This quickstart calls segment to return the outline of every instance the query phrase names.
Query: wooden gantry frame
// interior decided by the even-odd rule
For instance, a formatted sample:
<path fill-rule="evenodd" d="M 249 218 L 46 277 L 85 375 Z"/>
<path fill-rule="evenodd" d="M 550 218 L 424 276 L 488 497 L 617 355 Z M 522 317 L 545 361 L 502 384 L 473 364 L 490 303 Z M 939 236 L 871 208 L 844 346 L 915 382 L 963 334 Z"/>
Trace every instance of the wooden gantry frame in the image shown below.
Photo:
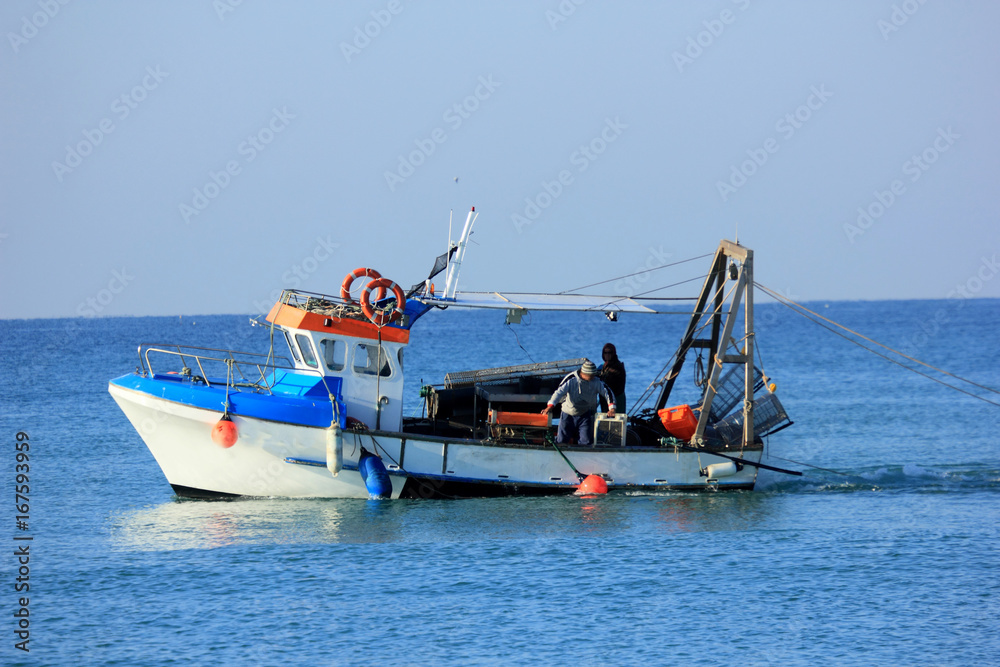
<path fill-rule="evenodd" d="M 740 364 L 744 367 L 745 377 L 743 408 L 744 415 L 742 447 L 751 446 L 754 440 L 753 400 L 755 379 L 753 362 L 754 346 L 753 251 L 734 242 L 723 239 L 716 251 L 711 269 L 705 280 L 673 364 L 665 379 L 665 383 L 655 405 L 656 410 L 665 408 L 675 382 L 685 361 L 687 352 L 693 348 L 709 350 L 709 372 L 696 431 L 690 443 L 701 446 L 704 442 L 704 435 L 724 364 Z M 735 331 L 741 302 L 744 306 L 744 348 L 737 354 L 725 353 Z M 695 337 L 709 326 L 700 324 L 706 316 L 710 318 L 710 337 Z M 732 291 L 728 311 L 725 307 L 727 283 Z M 739 266 L 734 279 L 728 272 L 729 268 Z"/>

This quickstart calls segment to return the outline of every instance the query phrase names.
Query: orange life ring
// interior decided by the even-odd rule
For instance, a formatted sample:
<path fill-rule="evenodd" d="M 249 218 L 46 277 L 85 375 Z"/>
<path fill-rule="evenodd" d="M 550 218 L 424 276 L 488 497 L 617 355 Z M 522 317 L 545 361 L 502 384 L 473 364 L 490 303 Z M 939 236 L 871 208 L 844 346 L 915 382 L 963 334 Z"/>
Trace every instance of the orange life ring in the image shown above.
<path fill-rule="evenodd" d="M 376 280 L 381 278 L 380 273 L 373 269 L 360 267 L 347 275 L 342 282 L 340 295 L 345 304 L 350 305 L 357 303 L 351 297 L 350 291 L 355 280 L 362 277 L 367 277 Z M 385 288 L 381 288 L 376 297 L 376 301 L 383 299 L 386 293 Z"/>
<path fill-rule="evenodd" d="M 361 295 L 361 304 L 362 312 L 375 324 L 380 327 L 398 320 L 404 313 L 406 299 L 403 291 L 395 282 L 381 277 L 368 283 Z M 386 289 L 391 290 L 396 299 L 396 305 L 391 312 L 384 311 L 376 313 L 372 305 L 370 296 L 373 289 L 378 289 L 384 293 Z M 376 300 L 382 298 L 377 296 Z"/>

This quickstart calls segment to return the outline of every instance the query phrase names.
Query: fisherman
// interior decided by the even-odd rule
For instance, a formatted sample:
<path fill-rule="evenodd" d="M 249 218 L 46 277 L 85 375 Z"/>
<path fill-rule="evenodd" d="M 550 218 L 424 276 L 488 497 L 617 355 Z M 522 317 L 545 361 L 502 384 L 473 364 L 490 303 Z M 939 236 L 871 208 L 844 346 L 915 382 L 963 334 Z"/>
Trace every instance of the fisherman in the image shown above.
<path fill-rule="evenodd" d="M 594 419 L 601 395 L 609 404 L 608 415 L 613 417 L 615 413 L 615 400 L 603 382 L 597 376 L 597 369 L 593 362 L 586 360 L 579 370 L 568 375 L 564 378 L 541 413 L 546 415 L 557 404 L 561 404 L 561 416 L 558 428 L 556 442 L 560 444 L 570 443 L 571 439 L 576 439 L 580 445 L 591 445 Z"/>
<path fill-rule="evenodd" d="M 602 353 L 603 364 L 597 368 L 598 377 L 602 380 L 614 396 L 616 408 L 622 412 L 626 412 L 626 398 L 625 394 L 626 378 L 626 373 L 624 365 L 618 358 L 616 348 L 610 341 L 603 346 Z"/>

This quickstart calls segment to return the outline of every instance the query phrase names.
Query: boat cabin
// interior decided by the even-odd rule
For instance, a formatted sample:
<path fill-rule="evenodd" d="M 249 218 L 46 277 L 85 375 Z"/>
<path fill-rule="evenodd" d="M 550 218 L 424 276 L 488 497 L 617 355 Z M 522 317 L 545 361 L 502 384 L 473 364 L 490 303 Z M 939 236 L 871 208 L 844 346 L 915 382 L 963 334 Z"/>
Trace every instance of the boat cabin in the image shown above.
<path fill-rule="evenodd" d="M 274 325 L 276 339 L 279 331 L 287 343 L 296 369 L 309 373 L 321 373 L 325 376 L 340 378 L 347 419 L 356 419 L 372 430 L 400 431 L 402 427 L 404 350 L 409 341 L 409 330 L 392 324 L 380 327 L 365 319 L 361 319 L 338 303 L 289 291 L 274 305 L 266 320 Z"/>

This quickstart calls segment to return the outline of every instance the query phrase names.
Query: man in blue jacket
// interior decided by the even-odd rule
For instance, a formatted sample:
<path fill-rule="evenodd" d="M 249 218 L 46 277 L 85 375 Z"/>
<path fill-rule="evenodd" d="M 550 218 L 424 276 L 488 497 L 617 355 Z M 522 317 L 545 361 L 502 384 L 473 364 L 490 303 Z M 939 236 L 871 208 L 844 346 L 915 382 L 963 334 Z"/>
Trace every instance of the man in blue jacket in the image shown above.
<path fill-rule="evenodd" d="M 613 417 L 615 413 L 614 397 L 600 379 L 596 377 L 597 370 L 593 362 L 586 360 L 580 370 L 566 376 L 552 396 L 542 414 L 547 414 L 556 405 L 561 403 L 561 416 L 558 428 L 556 442 L 560 444 L 570 443 L 574 438 L 581 445 L 591 445 L 595 413 L 600 404 L 600 396 L 604 397 L 609 406 L 608 415 Z"/>

